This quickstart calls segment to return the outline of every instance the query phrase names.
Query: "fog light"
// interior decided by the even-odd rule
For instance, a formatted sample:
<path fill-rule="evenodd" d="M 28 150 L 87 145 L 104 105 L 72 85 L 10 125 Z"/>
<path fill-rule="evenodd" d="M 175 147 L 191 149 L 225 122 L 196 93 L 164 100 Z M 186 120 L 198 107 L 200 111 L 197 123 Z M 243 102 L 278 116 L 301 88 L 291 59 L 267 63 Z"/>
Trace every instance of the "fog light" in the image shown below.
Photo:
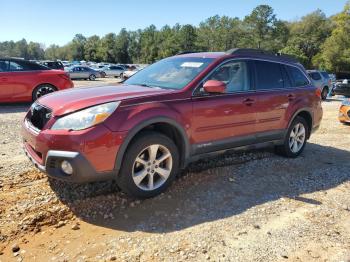
<path fill-rule="evenodd" d="M 73 174 L 73 169 L 72 165 L 67 161 L 65 160 L 61 162 L 61 168 L 63 172 L 69 175 Z"/>

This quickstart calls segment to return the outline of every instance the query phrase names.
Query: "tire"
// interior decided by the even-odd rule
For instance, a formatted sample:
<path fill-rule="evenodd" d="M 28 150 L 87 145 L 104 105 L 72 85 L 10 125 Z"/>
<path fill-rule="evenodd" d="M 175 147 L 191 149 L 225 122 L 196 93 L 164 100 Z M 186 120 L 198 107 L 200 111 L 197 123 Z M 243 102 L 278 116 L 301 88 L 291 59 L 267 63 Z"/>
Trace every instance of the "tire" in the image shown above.
<path fill-rule="evenodd" d="M 57 91 L 57 88 L 54 86 L 50 84 L 41 84 L 34 89 L 32 93 L 32 100 L 33 102 L 37 100 L 39 98 L 47 94 Z"/>
<path fill-rule="evenodd" d="M 275 147 L 276 151 L 276 153 L 290 158 L 295 158 L 300 155 L 303 151 L 305 147 L 307 140 L 309 136 L 310 129 L 305 119 L 297 116 L 293 121 L 288 130 L 286 135 L 285 140 L 283 145 L 277 146 Z M 304 130 L 304 134 L 299 136 L 297 141 L 293 135 L 296 131 L 297 126 L 299 126 L 299 133 L 301 134 L 303 129 Z M 299 141 L 302 140 L 302 143 Z"/>
<path fill-rule="evenodd" d="M 123 80 L 124 80 L 124 76 L 122 72 L 119 76 L 120 79 Z"/>
<path fill-rule="evenodd" d="M 326 99 L 328 95 L 329 90 L 328 87 L 324 87 L 322 90 L 321 95 L 322 100 L 326 100 Z"/>
<path fill-rule="evenodd" d="M 89 77 L 90 82 L 91 81 L 94 81 L 96 78 L 97 77 L 93 74 L 92 73 Z"/>
<path fill-rule="evenodd" d="M 160 133 L 154 132 L 144 132 L 137 136 L 137 137 L 128 148 L 125 153 L 123 161 L 117 181 L 118 186 L 120 187 L 122 191 L 132 197 L 141 198 L 141 199 L 153 197 L 165 191 L 173 181 L 178 171 L 179 165 L 179 156 L 178 149 L 172 140 L 168 137 Z M 162 161 L 158 162 L 163 157 L 167 157 L 165 156 L 170 155 Z M 157 172 L 162 172 L 162 174 Z"/>

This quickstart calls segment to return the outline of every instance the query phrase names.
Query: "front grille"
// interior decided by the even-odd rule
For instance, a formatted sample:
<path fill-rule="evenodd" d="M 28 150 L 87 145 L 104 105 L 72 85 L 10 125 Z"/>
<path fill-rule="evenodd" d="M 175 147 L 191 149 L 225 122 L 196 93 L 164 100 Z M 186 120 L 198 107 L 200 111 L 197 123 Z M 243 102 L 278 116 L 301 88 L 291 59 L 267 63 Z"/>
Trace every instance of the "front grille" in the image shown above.
<path fill-rule="evenodd" d="M 28 113 L 27 118 L 36 129 L 42 130 L 46 124 L 50 119 L 52 114 L 52 111 L 49 109 L 37 103 L 34 103 L 30 108 L 30 109 Z"/>

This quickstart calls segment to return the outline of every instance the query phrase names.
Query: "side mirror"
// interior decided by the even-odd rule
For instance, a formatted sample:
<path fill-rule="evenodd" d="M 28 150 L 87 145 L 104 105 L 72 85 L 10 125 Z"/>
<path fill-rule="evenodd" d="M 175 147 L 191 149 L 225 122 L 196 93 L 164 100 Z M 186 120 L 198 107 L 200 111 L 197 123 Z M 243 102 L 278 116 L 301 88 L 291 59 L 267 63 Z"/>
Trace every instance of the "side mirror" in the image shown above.
<path fill-rule="evenodd" d="M 216 80 L 209 80 L 205 82 L 203 86 L 204 90 L 208 93 L 224 93 L 226 89 L 226 84 L 224 82 Z"/>

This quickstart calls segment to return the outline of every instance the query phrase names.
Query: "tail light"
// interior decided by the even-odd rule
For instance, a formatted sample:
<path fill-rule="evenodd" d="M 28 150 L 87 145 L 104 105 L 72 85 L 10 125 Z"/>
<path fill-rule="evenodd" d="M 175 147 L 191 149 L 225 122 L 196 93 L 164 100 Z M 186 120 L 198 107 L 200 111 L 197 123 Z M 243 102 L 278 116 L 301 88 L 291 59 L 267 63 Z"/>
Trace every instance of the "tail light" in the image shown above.
<path fill-rule="evenodd" d="M 321 99 L 321 89 L 320 88 L 316 88 L 315 93 L 316 96 Z"/>
<path fill-rule="evenodd" d="M 65 73 L 63 74 L 59 74 L 58 76 L 68 81 L 69 79 L 70 81 L 70 78 L 69 74 Z"/>

